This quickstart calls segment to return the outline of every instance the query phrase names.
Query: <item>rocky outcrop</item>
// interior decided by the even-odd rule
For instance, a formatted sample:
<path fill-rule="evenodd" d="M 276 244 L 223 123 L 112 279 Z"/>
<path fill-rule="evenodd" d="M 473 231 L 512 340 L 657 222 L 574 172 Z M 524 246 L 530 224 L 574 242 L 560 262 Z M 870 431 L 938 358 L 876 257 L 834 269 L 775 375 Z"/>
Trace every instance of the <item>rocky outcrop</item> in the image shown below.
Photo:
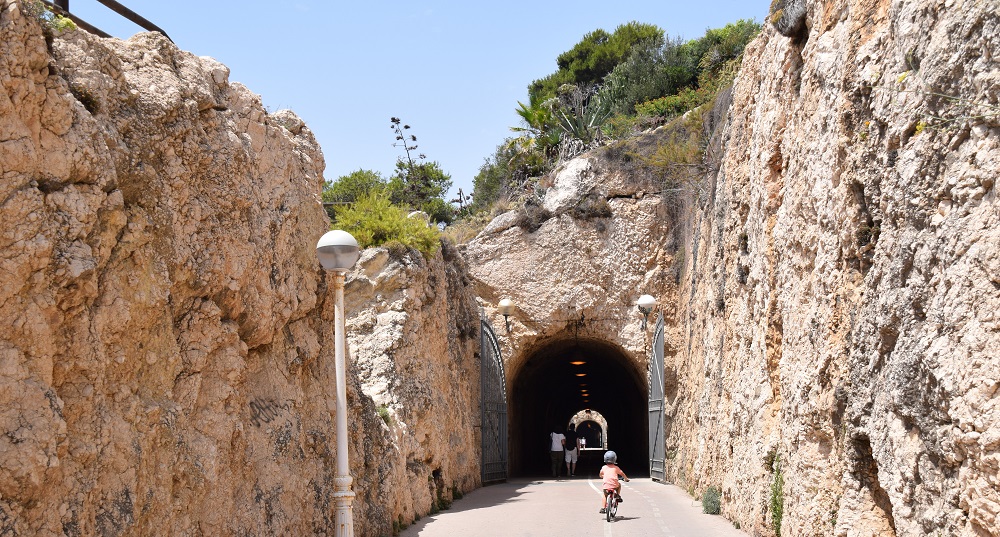
<path fill-rule="evenodd" d="M 670 468 L 673 478 L 695 488 L 722 486 L 725 514 L 756 534 L 770 534 L 777 523 L 771 501 L 783 506 L 781 535 L 1000 535 L 998 361 L 1000 342 L 995 314 L 1000 237 L 994 184 L 1000 158 L 997 61 L 990 52 L 1000 45 L 997 11 L 987 2 L 805 2 L 802 39 L 787 39 L 770 28 L 748 49 L 734 91 L 720 172 L 712 177 L 712 197 L 692 217 L 687 248 L 692 252 L 679 298 L 690 339 L 680 341 L 679 390 L 670 409 L 674 424 L 668 444 L 676 455 Z"/>
<path fill-rule="evenodd" d="M 658 195 L 647 195 L 645 182 L 633 182 L 599 154 L 572 160 L 555 172 L 539 203 L 505 213 L 494 220 L 464 251 L 480 295 L 491 311 L 503 296 L 512 298 L 519 311 L 511 320 L 516 327 L 516 343 L 508 346 L 508 381 L 515 375 L 521 361 L 529 356 L 532 347 L 553 337 L 564 337 L 568 326 L 574 330 L 574 336 L 597 337 L 612 342 L 642 361 L 643 337 L 639 327 L 641 320 L 634 307 L 635 300 L 658 280 L 666 280 L 665 270 L 656 263 L 665 264 L 663 238 L 669 235 L 669 223 L 662 218 L 664 208 Z"/>
<path fill-rule="evenodd" d="M 0 337 L 0 528 L 3 535 L 331 534 L 333 526 L 334 397 L 332 293 L 315 259 L 315 241 L 329 225 L 319 200 L 324 158 L 307 126 L 291 112 L 267 113 L 256 95 L 230 79 L 224 65 L 180 51 L 159 34 L 139 34 L 126 42 L 70 31 L 53 38 L 14 0 L 0 0 L 0 315 L 7 327 Z M 350 353 L 359 362 L 349 370 L 350 446 L 356 493 L 356 528 L 359 535 L 383 535 L 478 485 L 477 435 L 469 420 L 477 414 L 475 386 L 453 381 L 478 369 L 468 330 L 476 308 L 464 282 L 440 256 L 425 262 L 408 253 L 390 261 L 384 251 L 368 253 L 348 282 Z M 429 338 L 375 344 L 364 335 L 430 333 Z M 367 376 L 376 369 L 393 370 L 385 387 Z M 456 401 L 445 415 L 432 410 L 441 398 Z"/>
<path fill-rule="evenodd" d="M 388 535 L 427 514 L 449 507 L 454 497 L 480 486 L 479 433 L 479 315 L 464 261 L 452 245 L 444 242 L 442 252 L 429 261 L 414 251 L 404 252 L 382 249 L 366 249 L 346 289 L 347 331 L 358 389 L 376 410 L 359 408 L 356 415 L 363 416 L 364 448 L 351 453 L 364 459 L 353 470 L 359 485 L 355 487 L 363 507 L 360 518 L 369 529 L 363 535 Z"/>
<path fill-rule="evenodd" d="M 511 468 L 515 475 L 533 475 L 547 470 L 538 466 L 535 447 L 554 427 L 564 427 L 573 415 L 588 407 L 597 410 L 601 427 L 601 441 L 610 443 L 638 472 L 646 453 L 646 393 L 648 334 L 635 302 L 642 294 L 651 293 L 664 298 L 676 293 L 677 237 L 672 205 L 647 176 L 633 174 L 623 162 L 632 162 L 631 149 L 617 146 L 605 148 L 566 163 L 541 182 L 528 204 L 499 216 L 463 250 L 485 309 L 497 327 L 506 325 L 499 338 L 509 399 Z M 495 308 L 502 298 L 510 298 L 516 306 L 514 314 L 501 320 Z M 581 389 L 588 386 L 601 394 L 591 402 Z M 635 144 L 653 143 L 660 136 L 653 133 Z M 663 308 L 671 322 L 676 308 Z M 581 472 L 597 471 L 584 461 Z M 595 453 L 586 453 L 587 461 L 593 462 Z"/>

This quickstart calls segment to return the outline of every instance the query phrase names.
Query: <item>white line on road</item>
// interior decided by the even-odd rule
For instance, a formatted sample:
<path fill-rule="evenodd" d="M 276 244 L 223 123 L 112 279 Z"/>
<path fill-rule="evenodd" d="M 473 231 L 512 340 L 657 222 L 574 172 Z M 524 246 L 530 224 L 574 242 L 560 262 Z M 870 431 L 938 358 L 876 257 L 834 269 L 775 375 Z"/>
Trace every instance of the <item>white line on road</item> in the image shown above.
<path fill-rule="evenodd" d="M 610 523 L 605 522 L 603 525 L 603 533 L 604 537 L 613 537 L 613 533 Z M 600 495 L 603 496 L 603 490 L 598 488 L 594 483 L 594 479 L 588 479 L 588 483 L 592 489 Z"/>
<path fill-rule="evenodd" d="M 600 495 L 603 494 L 601 490 L 596 487 L 593 479 L 588 479 L 588 483 L 592 489 Z"/>

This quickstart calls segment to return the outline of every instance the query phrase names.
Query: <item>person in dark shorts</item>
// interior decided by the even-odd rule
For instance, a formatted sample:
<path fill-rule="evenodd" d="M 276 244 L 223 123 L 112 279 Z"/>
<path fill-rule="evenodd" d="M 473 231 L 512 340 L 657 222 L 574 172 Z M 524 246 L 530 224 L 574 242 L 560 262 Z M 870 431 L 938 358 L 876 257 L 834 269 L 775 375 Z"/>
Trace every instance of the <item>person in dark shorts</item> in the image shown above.
<path fill-rule="evenodd" d="M 579 436 L 575 429 L 575 425 L 570 424 L 565 434 L 565 459 L 567 475 L 574 476 L 579 454 Z"/>

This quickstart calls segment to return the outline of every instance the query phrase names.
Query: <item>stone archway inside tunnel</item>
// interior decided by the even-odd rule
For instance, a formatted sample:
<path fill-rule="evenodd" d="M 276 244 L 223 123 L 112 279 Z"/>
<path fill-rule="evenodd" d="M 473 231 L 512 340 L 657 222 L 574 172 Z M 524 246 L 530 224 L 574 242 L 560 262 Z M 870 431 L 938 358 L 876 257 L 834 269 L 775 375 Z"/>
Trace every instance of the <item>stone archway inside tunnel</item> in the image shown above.
<path fill-rule="evenodd" d="M 578 436 L 582 439 L 582 446 L 586 449 L 606 449 L 606 427 L 602 427 L 599 423 L 591 421 L 583 421 L 577 427 Z"/>
<path fill-rule="evenodd" d="M 577 433 L 582 440 L 583 449 L 607 449 L 607 443 L 608 427 L 607 420 L 596 410 L 589 408 L 580 411 L 573 416 L 570 422 L 574 426 Z"/>
<path fill-rule="evenodd" d="M 647 433 L 647 377 L 645 369 L 622 348 L 612 343 L 594 338 L 553 338 L 524 353 L 515 370 L 510 371 L 509 424 L 510 476 L 544 476 L 550 473 L 549 433 L 557 428 L 561 433 L 576 416 L 589 410 L 602 419 L 588 422 L 601 431 L 600 442 L 616 452 L 622 468 L 630 475 L 647 476 L 649 460 Z M 597 450 L 589 449 L 581 453 L 577 475 L 595 475 L 602 464 L 603 445 Z"/>

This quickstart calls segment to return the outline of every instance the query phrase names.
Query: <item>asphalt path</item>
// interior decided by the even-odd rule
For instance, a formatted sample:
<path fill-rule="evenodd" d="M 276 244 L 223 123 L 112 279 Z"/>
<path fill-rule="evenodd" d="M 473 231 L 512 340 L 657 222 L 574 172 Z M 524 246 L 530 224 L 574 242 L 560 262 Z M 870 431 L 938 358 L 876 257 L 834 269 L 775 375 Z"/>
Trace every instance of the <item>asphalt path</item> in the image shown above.
<path fill-rule="evenodd" d="M 677 486 L 658 483 L 646 478 L 623 483 L 622 495 L 624 502 L 620 504 L 616 520 L 610 523 L 598 512 L 601 506 L 600 481 L 593 477 L 532 480 L 517 479 L 473 491 L 453 503 L 452 507 L 435 515 L 423 518 L 400 533 L 400 537 L 490 536 L 557 537 L 669 536 L 734 537 L 747 535 L 721 516 L 703 514 L 699 503 Z"/>

